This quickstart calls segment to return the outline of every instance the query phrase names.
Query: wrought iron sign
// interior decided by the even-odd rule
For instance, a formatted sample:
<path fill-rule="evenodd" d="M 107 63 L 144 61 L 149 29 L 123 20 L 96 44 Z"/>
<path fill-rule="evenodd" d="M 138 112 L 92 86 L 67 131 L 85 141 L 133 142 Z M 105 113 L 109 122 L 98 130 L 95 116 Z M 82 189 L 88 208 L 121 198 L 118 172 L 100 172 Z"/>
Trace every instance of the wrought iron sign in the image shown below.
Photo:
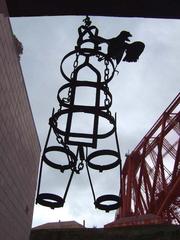
<path fill-rule="evenodd" d="M 118 141 L 116 123 L 116 116 L 114 117 L 110 110 L 112 103 L 112 95 L 107 84 L 113 79 L 118 64 L 122 61 L 133 62 L 137 61 L 144 48 L 144 44 L 141 42 L 128 43 L 131 36 L 130 32 L 122 31 L 116 38 L 106 39 L 99 36 L 99 32 L 97 27 L 91 25 L 90 18 L 87 16 L 84 20 L 84 25 L 80 26 L 78 30 L 79 35 L 75 49 L 67 54 L 62 60 L 60 67 L 61 74 L 67 82 L 58 90 L 57 99 L 59 103 L 59 108 L 56 112 L 53 108 L 52 115 L 49 120 L 50 127 L 41 160 L 38 186 L 37 193 L 36 203 L 52 208 L 63 207 L 72 179 L 74 174 L 78 174 L 86 167 L 89 180 L 94 200 L 95 207 L 107 212 L 119 208 L 121 202 L 119 195 L 107 194 L 96 197 L 95 191 L 91 179 L 90 168 L 101 172 L 108 171 L 114 168 L 119 168 L 121 173 L 121 159 Z M 63 197 L 52 193 L 40 193 L 43 164 L 58 170 L 62 173 L 66 171 L 70 172 L 69 180 Z M 93 91 L 92 103 L 91 105 L 84 104 L 82 98 L 80 104 L 78 101 L 78 93 L 80 89 L 89 92 Z M 115 141 L 115 145 L 113 150 L 110 145 L 107 149 L 97 149 L 102 140 L 114 136 Z M 67 163 L 63 165 L 61 159 L 55 163 L 51 158 L 49 153 L 57 153 L 57 152 L 66 154 L 67 159 Z M 113 162 L 102 164 L 95 160 L 101 156 L 108 158 L 114 158 Z M 81 126 L 81 116 L 85 116 L 92 121 L 91 128 L 87 122 L 86 127 Z M 58 145 L 54 146 L 49 146 L 49 139 L 52 134 L 56 137 Z M 107 131 L 104 132 L 100 131 L 102 120 L 106 121 Z M 73 59 L 72 69 L 69 73 L 69 68 L 65 67 L 69 59 Z M 107 46 L 107 52 L 101 51 L 101 46 L 104 42 Z M 84 71 L 84 75 L 80 74 Z"/>

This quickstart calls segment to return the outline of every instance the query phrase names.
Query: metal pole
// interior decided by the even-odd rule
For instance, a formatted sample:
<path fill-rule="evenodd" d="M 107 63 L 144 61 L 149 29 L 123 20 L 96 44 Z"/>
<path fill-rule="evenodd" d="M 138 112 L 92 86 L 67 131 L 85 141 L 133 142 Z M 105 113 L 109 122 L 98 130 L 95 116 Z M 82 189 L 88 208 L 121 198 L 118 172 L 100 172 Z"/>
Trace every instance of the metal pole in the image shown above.
<path fill-rule="evenodd" d="M 38 188 L 37 186 L 37 195 L 39 195 L 40 185 L 41 181 L 42 171 L 43 161 L 41 156 L 40 168 L 39 171 Z M 43 152 L 42 156 L 44 154 L 44 150 L 45 150 L 48 144 L 52 128 L 50 125 L 47 137 L 43 151 Z M 52 117 L 55 111 L 55 108 L 53 108 L 52 113 Z"/>

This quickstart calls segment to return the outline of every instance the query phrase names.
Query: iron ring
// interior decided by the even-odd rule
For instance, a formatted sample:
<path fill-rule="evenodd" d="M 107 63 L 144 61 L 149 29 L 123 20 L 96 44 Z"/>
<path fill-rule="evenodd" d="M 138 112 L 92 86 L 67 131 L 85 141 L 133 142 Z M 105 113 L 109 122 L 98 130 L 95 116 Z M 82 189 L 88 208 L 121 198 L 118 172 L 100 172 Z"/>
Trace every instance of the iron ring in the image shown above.
<path fill-rule="evenodd" d="M 115 210 L 120 207 L 120 197 L 116 195 L 109 194 L 107 195 L 103 195 L 97 198 L 94 203 L 96 208 L 100 209 L 101 210 L 105 210 L 107 212 L 114 210 Z M 104 204 L 102 203 L 106 201 L 112 201 L 116 202 L 112 204 Z"/>
<path fill-rule="evenodd" d="M 64 199 L 57 195 L 48 193 L 42 193 L 38 195 L 36 199 L 36 203 L 38 203 L 44 206 L 52 208 L 52 209 L 60 207 L 63 207 L 64 203 Z"/>
<path fill-rule="evenodd" d="M 65 137 L 66 133 L 66 132 L 57 127 L 57 121 L 60 116 L 64 114 L 79 112 L 89 113 L 91 114 L 95 114 L 94 109 L 94 107 L 80 106 L 74 106 L 70 108 L 72 109 L 66 109 L 59 111 L 58 111 L 51 117 L 49 122 L 55 133 L 58 133 Z M 109 131 L 105 133 L 97 134 L 97 138 L 100 139 L 102 139 L 108 137 L 114 133 L 116 124 L 114 117 L 113 117 L 105 112 L 101 111 L 99 111 L 95 113 L 97 114 L 97 115 L 106 119 L 112 124 L 112 129 Z M 74 133 L 70 133 L 69 136 L 72 137 L 80 137 L 93 138 L 93 134 L 88 134 Z"/>
<path fill-rule="evenodd" d="M 101 172 L 105 170 L 107 170 L 117 167 L 120 163 L 119 155 L 118 152 L 111 150 L 98 150 L 100 151 L 96 151 L 92 153 L 87 157 L 86 161 L 89 167 L 93 169 L 98 170 Z M 117 157 L 117 160 L 112 163 L 108 164 L 101 165 L 99 164 L 95 164 L 90 161 L 96 157 L 101 156 L 103 155 L 109 155 Z"/>
<path fill-rule="evenodd" d="M 42 159 L 45 163 L 53 168 L 58 169 L 63 172 L 64 170 L 71 169 L 73 167 L 75 167 L 77 159 L 76 158 L 75 154 L 71 151 L 68 149 L 62 148 L 64 147 L 56 146 L 50 146 L 52 147 L 47 147 L 44 151 L 42 158 Z M 65 165 L 58 164 L 51 161 L 47 158 L 46 154 L 47 152 L 51 152 L 52 151 L 64 152 L 65 153 L 73 159 L 73 161 Z"/>
<path fill-rule="evenodd" d="M 83 50 L 82 48 L 79 52 L 79 50 L 74 50 L 70 52 L 66 55 L 64 57 L 61 62 L 60 67 L 60 71 L 63 77 L 69 82 L 71 82 L 71 78 L 66 75 L 63 69 L 63 65 L 66 59 L 74 54 L 78 53 L 82 53 L 80 54 L 84 55 L 82 54 Z M 95 53 L 93 49 L 86 49 L 86 51 L 87 51 L 92 55 L 90 56 L 98 55 L 96 54 L 103 56 L 105 58 L 107 58 L 106 54 L 102 53 L 104 52 L 96 51 Z M 115 67 L 113 61 L 110 59 L 107 60 L 111 63 L 112 68 L 112 72 L 111 76 L 107 79 L 105 81 L 106 83 L 110 82 L 114 75 L 115 71 Z"/>
<path fill-rule="evenodd" d="M 107 104 L 104 106 L 99 106 L 100 111 L 101 110 L 105 110 L 110 108 L 112 104 L 112 95 L 108 89 L 102 84 L 104 83 L 99 84 L 94 82 L 86 81 L 76 81 L 76 82 L 72 84 L 73 83 L 68 83 L 62 86 L 59 90 L 57 95 L 57 99 L 60 104 L 65 107 L 69 108 L 70 106 L 70 104 L 65 102 L 60 96 L 60 93 L 64 90 L 72 86 L 79 87 L 92 87 L 98 89 L 98 88 L 103 91 L 105 95 L 107 94 L 109 98 L 107 99 L 109 100 L 105 99 Z"/>

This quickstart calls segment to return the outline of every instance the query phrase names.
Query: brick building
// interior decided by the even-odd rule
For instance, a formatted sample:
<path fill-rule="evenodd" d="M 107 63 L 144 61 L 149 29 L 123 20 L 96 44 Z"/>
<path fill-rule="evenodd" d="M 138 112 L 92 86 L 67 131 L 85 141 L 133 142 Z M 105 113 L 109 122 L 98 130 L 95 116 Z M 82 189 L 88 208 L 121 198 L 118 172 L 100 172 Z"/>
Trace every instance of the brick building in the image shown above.
<path fill-rule="evenodd" d="M 30 106 L 19 61 L 18 51 L 21 51 L 21 46 L 13 35 L 9 20 L 7 8 L 4 0 L 0 0 L 0 240 L 28 240 L 31 228 L 36 185 L 40 151 L 40 146 Z"/>

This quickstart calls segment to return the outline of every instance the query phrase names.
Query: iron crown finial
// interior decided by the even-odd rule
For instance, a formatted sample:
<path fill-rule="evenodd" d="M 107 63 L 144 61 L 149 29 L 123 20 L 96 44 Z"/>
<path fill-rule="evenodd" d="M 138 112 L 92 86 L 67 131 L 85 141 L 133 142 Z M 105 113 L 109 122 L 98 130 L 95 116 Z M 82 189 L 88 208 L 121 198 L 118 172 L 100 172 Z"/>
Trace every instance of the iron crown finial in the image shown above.
<path fill-rule="evenodd" d="M 82 21 L 84 22 L 86 26 L 90 26 L 92 22 L 90 21 L 90 17 L 87 15 L 85 19 Z"/>

